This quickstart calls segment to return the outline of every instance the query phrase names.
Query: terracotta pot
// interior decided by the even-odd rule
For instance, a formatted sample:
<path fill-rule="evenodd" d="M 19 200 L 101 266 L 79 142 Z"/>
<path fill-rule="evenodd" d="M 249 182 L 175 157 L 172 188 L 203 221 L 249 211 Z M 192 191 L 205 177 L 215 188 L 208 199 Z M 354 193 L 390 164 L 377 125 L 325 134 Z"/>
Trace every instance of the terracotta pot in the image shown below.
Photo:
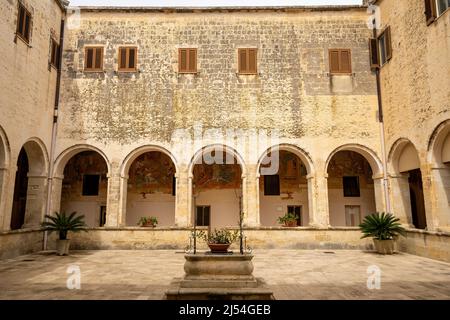
<path fill-rule="evenodd" d="M 69 239 L 65 240 L 56 239 L 56 252 L 58 256 L 68 255 L 69 253 L 70 240 Z"/>
<path fill-rule="evenodd" d="M 394 247 L 395 241 L 393 240 L 381 240 L 373 239 L 376 251 L 381 254 L 393 254 L 395 251 Z"/>
<path fill-rule="evenodd" d="M 229 248 L 231 244 L 217 244 L 209 243 L 208 245 L 212 253 L 227 253 Z"/>
<path fill-rule="evenodd" d="M 284 226 L 287 227 L 297 227 L 297 221 L 286 221 Z"/>
<path fill-rule="evenodd" d="M 145 223 L 147 224 L 143 224 L 142 227 L 150 227 L 154 228 L 157 226 L 151 223 Z"/>

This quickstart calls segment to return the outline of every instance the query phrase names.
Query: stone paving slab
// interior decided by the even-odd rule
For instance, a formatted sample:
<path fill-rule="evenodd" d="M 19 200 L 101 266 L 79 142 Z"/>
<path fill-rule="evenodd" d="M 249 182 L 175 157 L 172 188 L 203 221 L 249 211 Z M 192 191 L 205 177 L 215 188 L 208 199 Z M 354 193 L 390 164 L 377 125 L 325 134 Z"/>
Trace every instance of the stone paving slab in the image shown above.
<path fill-rule="evenodd" d="M 383 256 L 370 252 L 343 250 L 337 250 L 333 252 L 316 250 L 259 250 L 254 252 L 254 276 L 264 278 L 276 299 L 410 299 L 450 299 L 450 264 L 425 258 L 402 253 L 391 256 Z M 106 250 L 104 251 L 72 251 L 70 256 L 60 257 L 48 252 L 43 252 L 0 261 L 0 299 L 38 299 L 115 300 L 134 299 L 139 300 L 162 299 L 173 278 L 183 276 L 184 253 L 168 250 Z M 79 266 L 81 273 L 81 290 L 68 290 L 66 284 L 70 274 L 66 272 L 69 266 Z M 377 266 L 381 271 L 381 290 L 369 290 L 367 286 L 368 274 L 366 269 L 370 266 Z"/>

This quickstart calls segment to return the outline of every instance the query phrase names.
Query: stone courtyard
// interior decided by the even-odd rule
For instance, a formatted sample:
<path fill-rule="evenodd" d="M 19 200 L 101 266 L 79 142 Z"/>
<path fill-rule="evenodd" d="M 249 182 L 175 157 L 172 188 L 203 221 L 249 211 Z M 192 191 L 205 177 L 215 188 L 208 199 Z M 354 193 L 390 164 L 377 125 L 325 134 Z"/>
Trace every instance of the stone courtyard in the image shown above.
<path fill-rule="evenodd" d="M 390 256 L 383 256 L 368 252 L 353 250 L 324 251 L 320 250 L 259 250 L 254 252 L 255 276 L 264 278 L 278 300 L 325 299 L 352 300 L 357 299 L 450 299 L 450 264 L 412 255 L 401 253 Z M 72 251 L 71 256 L 59 257 L 52 252 L 43 252 L 0 261 L 0 299 L 36 299 L 117 300 L 130 299 L 143 300 L 164 298 L 164 293 L 173 278 L 183 276 L 184 253 L 172 250 L 121 250 L 89 251 Z M 79 266 L 81 273 L 81 290 L 69 290 L 66 285 L 68 278 L 72 275 L 66 272 L 70 266 Z M 367 289 L 368 267 L 375 265 L 381 269 L 381 289 Z"/>

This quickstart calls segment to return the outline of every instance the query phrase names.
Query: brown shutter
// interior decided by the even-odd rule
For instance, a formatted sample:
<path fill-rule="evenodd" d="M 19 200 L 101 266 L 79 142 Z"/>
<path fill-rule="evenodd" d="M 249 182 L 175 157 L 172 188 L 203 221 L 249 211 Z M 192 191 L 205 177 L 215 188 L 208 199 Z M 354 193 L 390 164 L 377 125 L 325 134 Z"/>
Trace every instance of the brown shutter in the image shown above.
<path fill-rule="evenodd" d="M 392 48 L 391 33 L 390 26 L 388 26 L 384 32 L 385 34 L 386 53 L 386 60 L 389 61 L 392 57 Z"/>
<path fill-rule="evenodd" d="M 370 61 L 370 65 L 371 69 L 375 69 L 380 67 L 379 55 L 378 46 L 378 40 L 376 39 L 369 39 L 369 43 Z"/>
<path fill-rule="evenodd" d="M 95 51 L 95 66 L 94 68 L 98 70 L 102 69 L 103 52 L 103 48 L 96 48 Z"/>
<path fill-rule="evenodd" d="M 248 68 L 247 72 L 249 73 L 256 74 L 257 72 L 257 49 L 248 49 Z"/>
<path fill-rule="evenodd" d="M 350 50 L 340 50 L 340 58 L 339 63 L 340 69 L 340 73 L 351 73 L 351 54 Z"/>
<path fill-rule="evenodd" d="M 330 69 L 330 73 L 339 73 L 340 68 L 339 61 L 340 57 L 339 56 L 339 50 L 331 50 L 329 51 Z"/>
<path fill-rule="evenodd" d="M 25 15 L 25 10 L 23 7 L 19 6 L 18 22 L 17 25 L 17 32 L 21 35 L 25 34 L 24 33 L 24 29 Z"/>
<path fill-rule="evenodd" d="M 28 14 L 26 14 L 25 21 L 25 25 L 24 36 L 27 41 L 29 40 L 30 36 L 30 30 L 31 20 L 31 16 Z"/>
<path fill-rule="evenodd" d="M 186 72 L 187 70 L 187 49 L 179 49 L 179 72 Z"/>
<path fill-rule="evenodd" d="M 191 72 L 196 72 L 197 70 L 197 59 L 196 55 L 197 51 L 196 49 L 189 49 L 189 56 L 188 54 L 189 60 L 189 66 L 188 71 Z"/>
<path fill-rule="evenodd" d="M 430 25 L 435 20 L 437 16 L 436 7 L 436 0 L 425 0 L 425 9 L 426 21 L 427 25 Z"/>
<path fill-rule="evenodd" d="M 119 68 L 122 69 L 126 69 L 127 67 L 127 48 L 120 48 L 119 59 Z"/>
<path fill-rule="evenodd" d="M 128 48 L 129 50 L 128 55 L 129 53 L 128 62 L 128 68 L 131 69 L 135 69 L 136 63 L 136 49 L 134 48 Z"/>
<path fill-rule="evenodd" d="M 89 69 L 88 70 L 93 68 L 93 61 L 94 49 L 91 48 L 87 48 L 86 51 L 86 56 L 85 69 Z"/>
<path fill-rule="evenodd" d="M 247 70 L 247 51 L 244 49 L 239 49 L 238 56 L 239 73 L 245 73 Z"/>

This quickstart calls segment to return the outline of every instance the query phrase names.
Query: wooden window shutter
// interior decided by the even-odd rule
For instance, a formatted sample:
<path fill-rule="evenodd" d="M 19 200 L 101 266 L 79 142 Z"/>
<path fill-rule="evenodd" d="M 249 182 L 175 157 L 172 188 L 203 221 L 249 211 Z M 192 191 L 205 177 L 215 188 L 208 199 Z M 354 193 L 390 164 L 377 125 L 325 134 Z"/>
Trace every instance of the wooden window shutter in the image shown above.
<path fill-rule="evenodd" d="M 101 70 L 103 66 L 102 67 L 103 57 L 103 48 L 96 48 L 95 51 L 95 64 L 94 68 L 97 70 Z"/>
<path fill-rule="evenodd" d="M 370 65 L 371 69 L 375 69 L 380 67 L 380 61 L 378 47 L 378 40 L 376 39 L 369 39 L 369 45 L 370 61 Z"/>
<path fill-rule="evenodd" d="M 257 72 L 257 50 L 255 49 L 249 49 L 248 52 L 248 73 L 256 74 Z"/>
<path fill-rule="evenodd" d="M 196 72 L 197 70 L 197 50 L 195 49 L 189 49 L 188 52 L 189 52 L 188 59 L 189 57 L 188 64 L 188 71 L 191 72 Z"/>
<path fill-rule="evenodd" d="M 239 53 L 238 57 L 239 73 L 245 73 L 247 70 L 247 51 L 244 49 L 239 49 Z"/>
<path fill-rule="evenodd" d="M 25 13 L 25 9 L 21 6 L 19 6 L 19 11 L 17 25 L 17 33 L 21 35 L 23 35 L 24 27 Z"/>
<path fill-rule="evenodd" d="M 434 22 L 437 17 L 436 6 L 436 0 L 425 0 L 425 9 L 426 21 L 427 25 L 429 25 Z"/>
<path fill-rule="evenodd" d="M 330 73 L 339 73 L 340 68 L 339 61 L 340 59 L 339 54 L 339 50 L 330 50 L 329 54 L 330 64 Z"/>
<path fill-rule="evenodd" d="M 126 69 L 127 67 L 127 48 L 120 48 L 119 59 L 119 69 Z"/>
<path fill-rule="evenodd" d="M 187 49 L 179 49 L 179 71 L 182 72 L 186 72 L 187 68 Z"/>
<path fill-rule="evenodd" d="M 351 54 L 350 50 L 340 50 L 340 59 L 339 63 L 340 67 L 340 72 L 343 73 L 351 73 Z"/>
<path fill-rule="evenodd" d="M 92 48 L 87 48 L 86 51 L 85 65 L 85 69 L 93 69 L 93 63 L 94 49 Z"/>
<path fill-rule="evenodd" d="M 30 35 L 31 16 L 27 13 L 25 19 L 25 25 L 24 36 L 27 41 L 29 41 Z"/>
<path fill-rule="evenodd" d="M 20 3 L 19 2 L 18 9 L 17 26 L 16 33 L 19 37 L 27 43 L 29 43 L 31 30 L 32 21 L 32 17 L 30 12 Z"/>
<path fill-rule="evenodd" d="M 385 36 L 386 52 L 386 58 L 388 62 L 392 57 L 392 47 L 391 34 L 391 30 L 389 25 L 384 32 L 385 32 Z"/>

